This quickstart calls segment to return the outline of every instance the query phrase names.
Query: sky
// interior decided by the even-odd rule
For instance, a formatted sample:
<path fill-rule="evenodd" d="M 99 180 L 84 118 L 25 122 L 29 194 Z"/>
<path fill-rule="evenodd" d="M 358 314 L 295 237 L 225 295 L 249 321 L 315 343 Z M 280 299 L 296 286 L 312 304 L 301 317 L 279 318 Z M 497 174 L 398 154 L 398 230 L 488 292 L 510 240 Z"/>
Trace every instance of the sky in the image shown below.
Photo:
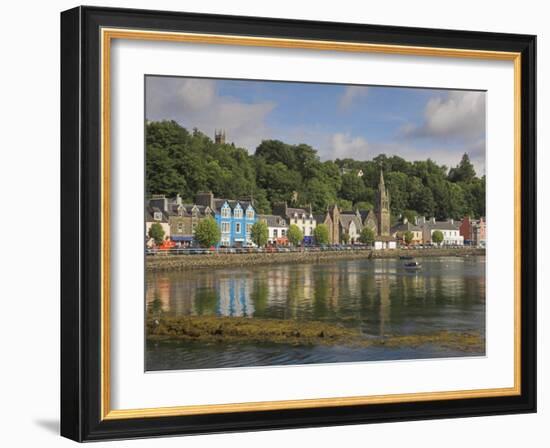
<path fill-rule="evenodd" d="M 394 87 L 267 81 L 237 80 L 146 76 L 146 120 L 174 120 L 189 130 L 196 128 L 213 138 L 215 129 L 225 129 L 226 140 L 253 153 L 263 139 L 277 139 L 291 144 L 306 143 L 315 148 L 322 160 L 333 160 L 337 158 L 352 158 L 358 160 L 369 160 L 379 154 L 396 155 L 410 161 L 431 159 L 450 168 L 457 165 L 465 151 L 469 155 L 479 176 L 485 174 L 485 134 L 486 92 Z"/>

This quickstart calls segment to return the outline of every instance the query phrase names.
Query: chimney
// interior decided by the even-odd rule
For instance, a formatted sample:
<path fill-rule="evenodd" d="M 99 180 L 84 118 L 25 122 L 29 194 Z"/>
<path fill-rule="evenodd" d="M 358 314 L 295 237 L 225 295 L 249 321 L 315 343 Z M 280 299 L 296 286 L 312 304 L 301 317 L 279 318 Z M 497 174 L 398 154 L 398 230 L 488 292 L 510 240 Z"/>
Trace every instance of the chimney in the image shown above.
<path fill-rule="evenodd" d="M 195 201 L 197 205 L 207 206 L 211 208 L 213 210 L 215 209 L 214 204 L 214 197 L 213 193 L 210 191 L 208 192 L 198 192 L 196 196 L 196 201 Z"/>

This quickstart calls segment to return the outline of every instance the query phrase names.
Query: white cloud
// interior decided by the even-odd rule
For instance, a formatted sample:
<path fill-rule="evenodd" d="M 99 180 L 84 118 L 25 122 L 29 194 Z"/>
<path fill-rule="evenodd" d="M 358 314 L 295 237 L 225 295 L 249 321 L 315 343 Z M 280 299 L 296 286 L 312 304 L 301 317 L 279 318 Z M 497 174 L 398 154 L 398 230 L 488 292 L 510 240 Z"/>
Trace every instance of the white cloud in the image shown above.
<path fill-rule="evenodd" d="M 366 96 L 368 92 L 368 87 L 364 86 L 347 86 L 339 100 L 339 105 L 340 109 L 344 110 L 348 110 L 353 104 L 357 100 L 362 97 Z"/>
<path fill-rule="evenodd" d="M 178 78 L 148 77 L 146 88 L 146 114 L 148 120 L 158 120 L 167 119 L 176 121 L 189 130 L 195 127 L 212 137 L 215 129 L 223 128 L 226 132 L 227 140 L 247 149 L 252 153 L 263 138 L 269 138 L 271 132 L 266 123 L 266 118 L 276 105 L 272 102 L 246 103 L 238 99 L 218 94 L 216 80 Z"/>
<path fill-rule="evenodd" d="M 329 153 L 327 159 L 345 158 L 348 157 L 358 160 L 366 160 L 367 158 L 368 143 L 363 137 L 353 137 L 348 133 L 336 133 L 331 136 Z"/>
<path fill-rule="evenodd" d="M 432 137 L 444 139 L 457 137 L 466 140 L 478 139 L 484 135 L 486 118 L 485 117 L 485 92 L 461 91 L 451 91 L 444 97 L 439 96 L 429 100 L 424 110 L 424 121 L 419 127 L 408 123 L 401 128 L 400 133 L 406 137 Z"/>

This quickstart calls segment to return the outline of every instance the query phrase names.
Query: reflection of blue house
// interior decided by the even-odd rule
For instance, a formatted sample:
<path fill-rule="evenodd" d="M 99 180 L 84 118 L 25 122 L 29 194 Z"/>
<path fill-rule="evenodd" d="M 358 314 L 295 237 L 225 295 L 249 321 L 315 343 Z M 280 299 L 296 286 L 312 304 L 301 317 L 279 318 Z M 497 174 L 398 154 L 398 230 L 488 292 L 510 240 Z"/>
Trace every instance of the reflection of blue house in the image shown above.
<path fill-rule="evenodd" d="M 253 317 L 255 310 L 254 305 L 251 299 L 251 294 L 252 282 L 249 278 L 243 277 L 233 277 L 229 278 L 221 278 L 218 284 L 218 293 L 217 314 L 221 316 L 241 317 L 244 316 Z"/>
<path fill-rule="evenodd" d="M 214 212 L 216 221 L 221 231 L 221 235 L 220 246 L 225 247 L 242 247 L 254 245 L 251 239 L 251 227 L 257 220 L 257 215 L 252 202 L 244 200 L 231 200 L 214 198 L 211 192 L 197 194 L 196 203 L 210 207 Z"/>

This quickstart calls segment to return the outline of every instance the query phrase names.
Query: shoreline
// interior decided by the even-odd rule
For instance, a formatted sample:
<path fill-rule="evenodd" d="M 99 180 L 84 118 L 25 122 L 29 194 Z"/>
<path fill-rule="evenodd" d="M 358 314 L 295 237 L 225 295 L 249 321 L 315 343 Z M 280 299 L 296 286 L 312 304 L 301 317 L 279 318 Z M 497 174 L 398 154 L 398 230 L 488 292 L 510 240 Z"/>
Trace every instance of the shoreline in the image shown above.
<path fill-rule="evenodd" d="M 401 256 L 424 257 L 432 257 L 455 256 L 459 257 L 472 256 L 485 256 L 485 248 L 468 248 L 444 248 L 422 249 L 351 250 L 341 251 L 311 252 L 265 253 L 233 254 L 220 254 L 216 253 L 195 255 L 168 255 L 160 254 L 152 256 L 146 256 L 145 263 L 145 272 L 153 272 L 181 271 L 210 268 L 239 267 L 276 264 L 311 263 L 328 262 L 343 259 L 374 259 L 397 258 Z"/>
<path fill-rule="evenodd" d="M 468 352 L 478 352 L 484 350 L 484 342 L 482 334 L 474 332 L 457 332 L 441 331 L 424 334 L 408 335 L 385 335 L 381 337 L 366 337 L 357 330 L 348 328 L 337 324 L 319 321 L 301 321 L 276 319 L 236 318 L 208 316 L 153 317 L 149 315 L 146 322 L 147 341 L 193 341 L 209 343 L 274 343 L 311 346 L 313 345 L 363 347 L 413 348 L 427 344 L 433 344 L 441 347 Z"/>

